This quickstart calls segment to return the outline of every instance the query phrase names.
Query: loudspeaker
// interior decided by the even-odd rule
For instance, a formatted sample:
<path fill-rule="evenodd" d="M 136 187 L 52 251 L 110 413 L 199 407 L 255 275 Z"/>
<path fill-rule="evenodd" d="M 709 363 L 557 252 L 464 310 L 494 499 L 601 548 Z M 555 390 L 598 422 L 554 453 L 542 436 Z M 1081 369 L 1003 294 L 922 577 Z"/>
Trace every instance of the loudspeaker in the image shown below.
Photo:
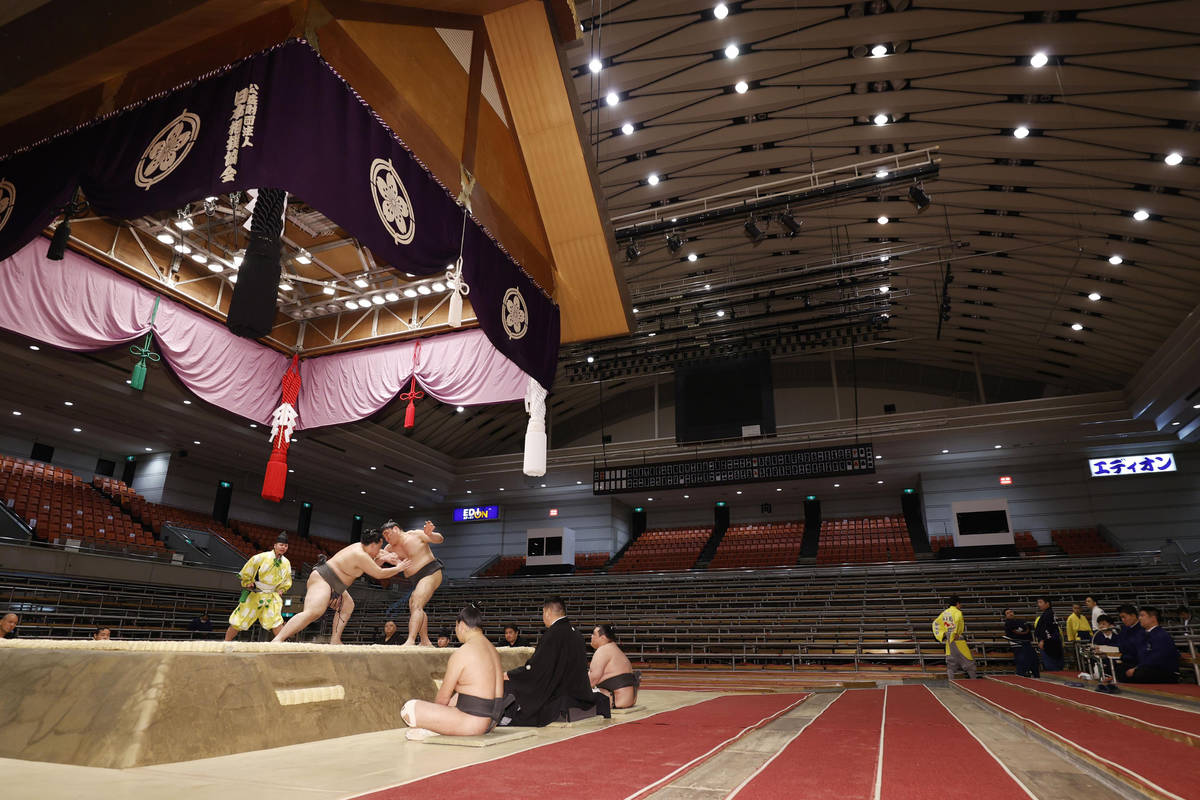
<path fill-rule="evenodd" d="M 54 447 L 43 443 L 34 443 L 31 452 L 31 458 L 36 461 L 47 463 L 51 463 L 53 458 L 54 451 Z"/>
<path fill-rule="evenodd" d="M 301 503 L 297 526 L 297 533 L 302 537 L 308 537 L 311 525 L 312 511 L 312 503 L 306 501 Z"/>
<path fill-rule="evenodd" d="M 644 509 L 633 511 L 631 519 L 630 534 L 630 539 L 635 539 L 639 536 L 646 530 L 647 522 L 647 515 Z"/>
<path fill-rule="evenodd" d="M 232 484 L 227 481 L 219 481 L 214 501 L 213 511 L 212 515 L 215 520 L 223 525 L 227 523 L 232 495 Z"/>
<path fill-rule="evenodd" d="M 94 472 L 98 475 L 110 477 L 114 477 L 116 464 L 111 460 L 100 458 L 97 462 Z"/>
<path fill-rule="evenodd" d="M 352 518 L 352 522 L 350 530 L 350 538 L 351 542 L 358 542 L 361 538 L 363 526 L 363 520 L 362 515 L 356 514 Z"/>
<path fill-rule="evenodd" d="M 772 514 L 772 503 L 762 503 L 760 506 L 760 513 L 765 514 Z"/>
<path fill-rule="evenodd" d="M 728 505 L 718 505 L 714 507 L 714 523 L 715 529 L 727 529 L 730 521 L 730 510 Z"/>
<path fill-rule="evenodd" d="M 136 470 L 136 462 L 133 456 L 129 456 L 125 460 L 121 477 L 121 481 L 127 485 L 132 486 Z"/>
<path fill-rule="evenodd" d="M 892 414 L 896 413 L 896 407 L 894 403 L 889 403 L 883 405 L 883 410 L 885 414 Z"/>
<path fill-rule="evenodd" d="M 257 339 L 268 335 L 274 326 L 277 304 L 276 300 L 281 273 L 280 256 L 280 238 L 283 226 L 283 210 L 286 203 L 286 192 L 279 189 L 260 189 L 252 216 L 251 233 L 227 315 L 226 324 L 231 331 L 240 336 Z"/>

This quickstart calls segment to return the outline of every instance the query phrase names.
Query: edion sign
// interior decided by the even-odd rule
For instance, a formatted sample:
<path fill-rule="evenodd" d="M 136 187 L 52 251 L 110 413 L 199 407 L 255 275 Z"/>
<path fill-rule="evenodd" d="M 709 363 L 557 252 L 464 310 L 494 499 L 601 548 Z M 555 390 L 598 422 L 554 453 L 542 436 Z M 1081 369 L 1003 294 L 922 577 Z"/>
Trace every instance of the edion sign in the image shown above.
<path fill-rule="evenodd" d="M 458 508 L 454 509 L 454 521 L 459 522 L 497 520 L 500 515 L 500 510 L 498 506 L 484 506 L 482 507 L 472 507 Z"/>

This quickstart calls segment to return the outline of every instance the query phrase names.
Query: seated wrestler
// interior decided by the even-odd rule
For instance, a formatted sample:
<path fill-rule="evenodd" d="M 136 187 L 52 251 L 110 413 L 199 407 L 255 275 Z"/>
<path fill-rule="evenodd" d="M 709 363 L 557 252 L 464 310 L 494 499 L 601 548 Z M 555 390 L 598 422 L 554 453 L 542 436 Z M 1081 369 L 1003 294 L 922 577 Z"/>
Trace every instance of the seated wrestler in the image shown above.
<path fill-rule="evenodd" d="M 608 698 L 602 694 L 593 693 L 588 679 L 587 662 L 584 644 L 566 616 L 564 602 L 560 597 L 552 596 L 544 600 L 542 616 L 546 626 L 532 655 L 525 665 L 507 672 L 506 691 L 515 696 L 515 702 L 507 710 L 501 724 L 542 727 L 560 719 L 576 719 L 597 714 L 610 716 Z"/>
<path fill-rule="evenodd" d="M 469 604 L 459 612 L 454 633 L 462 645 L 450 656 L 441 687 L 434 702 L 413 699 L 406 702 L 401 711 L 402 718 L 410 728 L 406 734 L 407 738 L 417 740 L 440 734 L 462 736 L 481 735 L 492 729 L 511 697 L 504 697 L 504 674 L 496 648 L 486 638 L 481 628 L 483 615 L 475 605 Z"/>
<path fill-rule="evenodd" d="M 594 627 L 589 642 L 595 651 L 589 670 L 589 680 L 592 686 L 606 694 L 610 699 L 613 708 L 628 708 L 635 705 L 639 680 L 637 675 L 633 672 L 631 662 L 616 643 L 612 627 L 606 623 Z"/>
<path fill-rule="evenodd" d="M 384 535 L 378 530 L 370 529 L 363 532 L 360 542 L 348 545 L 330 558 L 317 564 L 308 578 L 303 611 L 293 616 L 272 641 L 283 642 L 323 616 L 327 608 L 334 608 L 335 614 L 329 644 L 341 644 L 341 634 L 354 609 L 353 599 L 347 590 L 349 586 L 364 573 L 376 579 L 392 578 L 405 570 L 409 562 L 401 559 L 396 553 L 383 553 Z M 380 560 L 394 565 L 389 567 L 380 567 Z"/>

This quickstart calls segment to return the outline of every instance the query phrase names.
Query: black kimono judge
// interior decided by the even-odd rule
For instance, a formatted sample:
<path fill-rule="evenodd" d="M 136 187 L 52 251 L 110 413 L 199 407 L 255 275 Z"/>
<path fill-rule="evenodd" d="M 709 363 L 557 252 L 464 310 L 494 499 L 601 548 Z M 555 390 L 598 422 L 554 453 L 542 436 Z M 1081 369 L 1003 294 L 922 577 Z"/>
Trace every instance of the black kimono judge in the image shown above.
<path fill-rule="evenodd" d="M 596 705 L 603 696 L 593 693 L 588 677 L 587 659 L 583 641 L 567 619 L 563 602 L 559 597 L 547 598 L 543 608 L 543 620 L 547 626 L 532 656 L 526 664 L 507 673 L 504 690 L 517 698 L 504 713 L 512 719 L 510 724 L 520 726 L 544 726 L 558 719 L 570 709 L 593 711 L 608 716 L 607 702 Z"/>

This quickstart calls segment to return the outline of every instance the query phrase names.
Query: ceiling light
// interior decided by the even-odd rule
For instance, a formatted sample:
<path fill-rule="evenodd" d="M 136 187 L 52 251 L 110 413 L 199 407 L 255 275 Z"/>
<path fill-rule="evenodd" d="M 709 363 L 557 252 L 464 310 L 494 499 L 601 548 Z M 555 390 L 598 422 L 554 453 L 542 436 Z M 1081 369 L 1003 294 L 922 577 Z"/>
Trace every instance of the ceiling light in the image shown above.
<path fill-rule="evenodd" d="M 353 310 L 358 308 L 358 302 L 353 299 L 347 299 L 344 304 L 345 308 L 349 310 Z"/>
<path fill-rule="evenodd" d="M 622 125 L 621 130 L 624 135 L 631 135 L 635 130 L 634 124 L 627 122 Z"/>
<path fill-rule="evenodd" d="M 152 448 L 147 446 L 148 447 L 144 447 L 144 450 L 147 452 L 152 452 Z"/>
<path fill-rule="evenodd" d="M 921 186 L 914 184 L 909 187 L 907 194 L 908 200 L 914 207 L 918 213 L 923 213 L 930 206 L 932 201 L 931 196 L 927 194 Z"/>
<path fill-rule="evenodd" d="M 498 491 L 505 491 L 504 487 L 500 487 L 499 486 Z"/>
<path fill-rule="evenodd" d="M 540 484 L 541 489 L 542 488 L 546 488 L 546 484 L 542 483 L 544 484 Z"/>
<path fill-rule="evenodd" d="M 230 283 L 236 284 L 238 280 L 238 276 L 235 274 L 233 274 L 228 276 L 228 281 L 229 279 Z"/>
<path fill-rule="evenodd" d="M 1030 65 L 1035 68 L 1040 68 L 1044 66 L 1048 63 L 1048 55 L 1044 52 L 1037 52 L 1030 58 Z"/>
<path fill-rule="evenodd" d="M 399 300 L 400 296 L 397 292 L 393 291 L 389 291 L 384 295 L 384 299 L 388 302 L 395 302 Z"/>
<path fill-rule="evenodd" d="M 873 47 L 871 51 L 871 55 L 876 58 L 886 56 L 888 53 L 888 47 L 882 44 L 878 44 Z"/>
<path fill-rule="evenodd" d="M 1195 404 L 1191 407 L 1194 409 L 1200 410 L 1200 403 L 1196 404 Z"/>
<path fill-rule="evenodd" d="M 82 428 L 78 427 L 73 427 L 73 432 L 77 433 L 82 432 Z"/>
<path fill-rule="evenodd" d="M 440 281 L 436 281 L 431 284 L 432 291 L 440 293 L 446 290 L 446 285 Z"/>
<path fill-rule="evenodd" d="M 162 243 L 170 245 L 174 243 L 174 237 L 168 233 L 165 232 L 158 234 L 156 238 Z"/>
<path fill-rule="evenodd" d="M 380 295 L 375 295 L 370 298 L 371 303 L 375 305 L 384 305 L 385 301 L 384 297 Z"/>
<path fill-rule="evenodd" d="M 409 298 L 414 298 L 418 296 L 418 294 L 415 289 L 410 288 L 406 288 L 403 292 L 404 297 Z"/>
<path fill-rule="evenodd" d="M 279 289 L 283 291 L 293 291 L 293 285 L 285 280 L 279 283 Z"/>
<path fill-rule="evenodd" d="M 683 495 L 683 499 L 689 499 L 691 495 L 685 494 Z"/>
<path fill-rule="evenodd" d="M 1014 129 L 1013 134 L 1015 138 L 1022 139 L 1028 136 L 1030 131 L 1027 127 L 1022 125 Z"/>
<path fill-rule="evenodd" d="M 760 242 L 765 236 L 764 232 L 757 226 L 753 218 L 751 218 L 743 225 L 744 234 L 752 243 L 756 244 Z"/>
<path fill-rule="evenodd" d="M 1119 255 L 1115 255 L 1109 256 L 1108 262 L 1112 265 L 1116 266 L 1123 263 L 1123 258 Z"/>
<path fill-rule="evenodd" d="M 190 218 L 182 217 L 174 221 L 175 226 L 182 231 L 189 231 L 193 229 L 193 224 Z"/>
<path fill-rule="evenodd" d="M 888 170 L 880 168 L 875 174 L 875 177 L 881 179 L 888 177 L 889 173 Z"/>
<path fill-rule="evenodd" d="M 360 495 L 365 495 L 366 493 L 366 491 L 364 490 L 360 490 Z"/>
<path fill-rule="evenodd" d="M 18 410 L 13 410 L 12 413 L 15 416 L 21 416 L 22 414 L 23 413 Z"/>
<path fill-rule="evenodd" d="M 1093 291 L 1087 295 L 1088 299 L 1092 301 L 1098 301 L 1102 299 L 1101 293 Z"/>
<path fill-rule="evenodd" d="M 652 332 L 654 331 L 648 333 L 649 338 L 650 337 L 654 337 L 657 335 L 656 332 Z"/>
<path fill-rule="evenodd" d="M 690 262 L 694 262 L 698 260 L 698 255 L 694 252 L 688 254 L 687 259 Z"/>
<path fill-rule="evenodd" d="M 889 121 L 888 115 L 884 113 L 878 113 L 873 119 L 874 124 L 878 126 L 886 125 Z"/>
<path fill-rule="evenodd" d="M 722 310 L 717 310 L 715 315 L 719 318 L 724 317 L 726 311 Z"/>
<path fill-rule="evenodd" d="M 743 491 L 739 490 L 735 492 L 737 495 L 741 495 Z"/>
<path fill-rule="evenodd" d="M 208 262 L 208 258 L 204 253 L 196 252 L 191 255 L 192 260 L 198 263 L 203 264 Z"/>
<path fill-rule="evenodd" d="M 836 483 L 832 486 L 834 486 L 834 488 L 840 488 L 840 483 Z"/>
<path fill-rule="evenodd" d="M 620 98 L 618 94 L 614 91 L 609 91 L 606 96 L 606 101 L 609 106 L 614 106 L 618 104 Z"/>
<path fill-rule="evenodd" d="M 191 248 L 187 245 L 181 242 L 174 246 L 175 251 L 182 254 L 187 254 L 191 252 Z"/>
<path fill-rule="evenodd" d="M 590 364 L 594 363 L 595 359 L 594 356 L 590 355 L 586 357 L 586 363 Z"/>
<path fill-rule="evenodd" d="M 883 254 L 879 256 L 879 261 L 882 262 L 886 262 L 890 260 L 890 255 L 888 254 Z"/>
<path fill-rule="evenodd" d="M 707 283 L 703 286 L 704 290 L 710 290 L 711 288 L 711 284 Z"/>
<path fill-rule="evenodd" d="M 364 275 L 353 280 L 355 286 L 360 289 L 364 289 L 368 288 L 369 284 Z"/>
<path fill-rule="evenodd" d="M 601 71 L 603 67 L 603 63 L 599 58 L 593 57 L 590 61 L 588 65 L 589 68 L 592 73 L 597 73 Z"/>
<path fill-rule="evenodd" d="M 211 272 L 216 273 L 220 273 L 224 271 L 224 265 L 220 262 L 215 259 L 207 264 L 208 268 Z"/>
<path fill-rule="evenodd" d="M 250 428 L 255 429 L 258 427 L 257 423 L 250 423 L 249 426 Z"/>
<path fill-rule="evenodd" d="M 1170 424 L 1172 424 L 1172 426 L 1180 426 L 1182 422 L 1178 421 L 1174 421 Z"/>
<path fill-rule="evenodd" d="M 884 286 L 879 287 L 879 292 L 883 294 L 887 294 L 890 290 L 890 286 L 886 285 L 882 285 Z"/>
<path fill-rule="evenodd" d="M 1165 156 L 1164 163 L 1170 166 L 1175 166 L 1180 164 L 1183 159 L 1182 155 L 1178 152 L 1173 152 Z"/>
<path fill-rule="evenodd" d="M 295 258 L 296 262 L 303 265 L 307 265 L 312 263 L 311 255 L 307 251 L 302 249 Z"/>
<path fill-rule="evenodd" d="M 459 413 L 464 413 L 465 409 L 464 407 L 460 405 L 461 406 L 456 406 L 456 412 Z"/>
<path fill-rule="evenodd" d="M 1083 330 L 1083 325 L 1076 322 L 1070 326 L 1073 331 L 1079 331 Z"/>
<path fill-rule="evenodd" d="M 735 84 L 734 88 L 737 93 L 742 94 L 746 93 L 748 90 L 748 84 L 744 81 L 739 81 Z"/>
<path fill-rule="evenodd" d="M 877 223 L 881 225 L 886 225 L 889 221 L 889 217 L 880 215 L 877 219 Z"/>
<path fill-rule="evenodd" d="M 885 482 L 883 480 L 879 480 L 878 479 L 877 484 L 881 485 Z"/>
<path fill-rule="evenodd" d="M 633 307 L 635 308 L 632 308 L 632 313 L 639 313 L 639 309 L 637 307 Z"/>
<path fill-rule="evenodd" d="M 1150 215 L 1149 212 L 1143 209 L 1139 209 L 1132 214 L 1134 220 L 1140 221 L 1144 221 L 1148 219 Z"/>
<path fill-rule="evenodd" d="M 323 294 L 330 296 L 334 295 L 336 292 L 335 288 L 331 285 L 327 284 L 323 286 L 322 291 Z"/>
<path fill-rule="evenodd" d="M 184 405 L 191 405 L 192 401 L 188 399 L 186 399 L 182 401 Z"/>
<path fill-rule="evenodd" d="M 421 284 L 416 287 L 417 292 L 421 295 L 431 295 L 432 291 L 428 285 Z"/>
<path fill-rule="evenodd" d="M 998 444 L 996 445 L 994 445 L 994 449 L 1002 449 L 1002 445 Z"/>
<path fill-rule="evenodd" d="M 30 344 L 29 349 L 33 351 L 39 351 L 40 349 L 41 348 L 37 345 L 31 345 Z"/>
<path fill-rule="evenodd" d="M 778 492 L 782 492 L 782 488 L 778 488 L 778 487 L 774 490 Z"/>
<path fill-rule="evenodd" d="M 724 50 L 724 53 L 727 59 L 734 59 L 739 55 L 740 51 L 737 45 L 731 42 Z"/>
<path fill-rule="evenodd" d="M 673 254 L 678 252 L 683 247 L 683 240 L 678 234 L 668 234 L 666 237 L 666 243 L 670 252 Z"/>
<path fill-rule="evenodd" d="M 473 493 L 472 490 L 469 489 L 465 491 L 469 494 Z"/>
<path fill-rule="evenodd" d="M 202 441 L 198 440 L 193 440 L 193 445 L 200 445 Z"/>
<path fill-rule="evenodd" d="M 714 8 L 713 12 L 714 16 L 717 20 L 721 20 L 727 17 L 729 12 L 727 6 L 723 3 L 718 3 Z"/>
<path fill-rule="evenodd" d="M 71 401 L 64 401 L 64 406 L 71 407 L 75 404 Z"/>
<path fill-rule="evenodd" d="M 651 186 L 657 185 L 660 181 L 659 176 L 655 173 L 650 173 L 647 177 L 646 182 Z"/>
<path fill-rule="evenodd" d="M 943 454 L 948 454 L 950 451 L 948 449 L 944 449 L 940 452 Z"/>

